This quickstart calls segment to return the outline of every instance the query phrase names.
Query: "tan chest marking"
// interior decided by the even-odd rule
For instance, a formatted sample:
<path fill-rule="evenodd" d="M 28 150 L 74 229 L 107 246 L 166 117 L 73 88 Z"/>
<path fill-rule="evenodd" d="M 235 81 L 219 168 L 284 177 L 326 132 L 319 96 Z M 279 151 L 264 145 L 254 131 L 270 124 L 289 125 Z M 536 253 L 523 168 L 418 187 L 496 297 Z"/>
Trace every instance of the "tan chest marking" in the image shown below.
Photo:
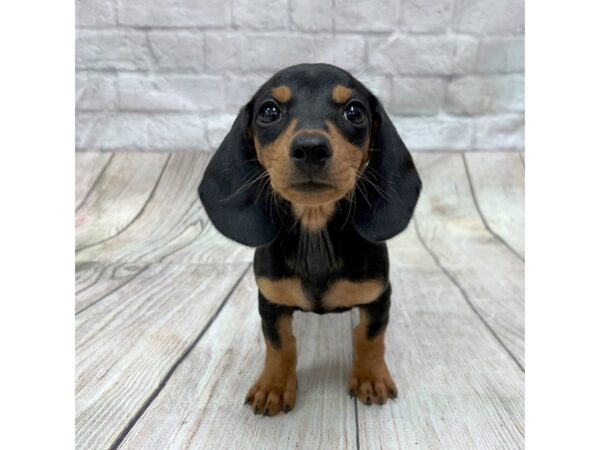
<path fill-rule="evenodd" d="M 338 280 L 323 294 L 323 305 L 328 308 L 349 307 L 370 303 L 377 299 L 383 291 L 384 287 L 383 283 L 378 280 L 372 280 L 356 282 L 347 280 Z"/>
<path fill-rule="evenodd" d="M 292 203 L 292 211 L 296 218 L 298 218 L 302 226 L 309 231 L 314 232 L 318 231 L 325 227 L 335 210 L 335 203 L 331 203 L 315 206 L 308 206 Z"/>
<path fill-rule="evenodd" d="M 261 293 L 272 303 L 285 306 L 295 307 L 299 307 L 305 310 L 310 310 L 312 306 L 304 293 L 299 279 L 295 278 L 288 278 L 276 280 L 272 280 L 264 277 L 256 277 L 256 283 Z"/>

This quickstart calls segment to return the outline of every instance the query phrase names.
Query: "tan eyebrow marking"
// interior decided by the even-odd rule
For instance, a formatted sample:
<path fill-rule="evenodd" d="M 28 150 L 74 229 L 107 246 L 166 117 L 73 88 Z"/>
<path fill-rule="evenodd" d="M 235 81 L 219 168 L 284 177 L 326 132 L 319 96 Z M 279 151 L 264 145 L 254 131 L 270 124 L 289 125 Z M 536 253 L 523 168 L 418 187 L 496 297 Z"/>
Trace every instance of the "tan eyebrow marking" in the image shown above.
<path fill-rule="evenodd" d="M 353 93 L 352 89 L 346 87 L 341 85 L 337 85 L 333 88 L 332 95 L 332 99 L 337 103 L 342 104 L 348 101 L 351 97 Z"/>
<path fill-rule="evenodd" d="M 290 88 L 287 86 L 284 85 L 273 88 L 271 92 L 274 99 L 281 103 L 285 103 L 289 101 L 290 100 L 292 96 L 292 92 Z"/>

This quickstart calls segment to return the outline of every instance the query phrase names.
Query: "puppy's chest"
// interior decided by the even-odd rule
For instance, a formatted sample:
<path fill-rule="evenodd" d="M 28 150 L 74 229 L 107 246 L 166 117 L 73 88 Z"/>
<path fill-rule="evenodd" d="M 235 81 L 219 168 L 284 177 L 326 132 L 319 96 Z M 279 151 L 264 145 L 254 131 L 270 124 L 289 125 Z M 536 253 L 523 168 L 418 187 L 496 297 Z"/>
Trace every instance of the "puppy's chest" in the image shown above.
<path fill-rule="evenodd" d="M 312 280 L 303 279 L 296 276 L 274 279 L 258 276 L 256 279 L 257 285 L 262 294 L 271 302 L 277 304 L 314 312 L 321 313 L 343 310 L 374 301 L 383 291 L 385 287 L 383 280 L 376 279 L 360 280 L 353 280 L 345 278 L 337 278 L 326 283 L 320 282 L 316 283 Z"/>
<path fill-rule="evenodd" d="M 387 253 L 384 248 L 365 246 L 347 239 L 345 241 L 325 239 L 311 241 L 300 235 L 298 240 L 286 243 L 289 245 L 274 245 L 265 251 L 257 252 L 255 259 L 255 271 L 258 288 L 267 299 L 273 303 L 319 313 L 323 313 L 343 310 L 374 301 L 385 289 L 387 281 Z"/>

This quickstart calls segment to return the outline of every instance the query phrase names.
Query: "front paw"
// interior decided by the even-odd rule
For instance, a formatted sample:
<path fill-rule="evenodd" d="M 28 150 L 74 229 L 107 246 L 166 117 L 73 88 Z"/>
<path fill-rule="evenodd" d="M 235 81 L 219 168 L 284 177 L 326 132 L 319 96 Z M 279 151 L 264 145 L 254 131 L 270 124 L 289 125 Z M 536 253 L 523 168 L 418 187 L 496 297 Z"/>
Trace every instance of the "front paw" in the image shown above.
<path fill-rule="evenodd" d="M 388 398 L 397 398 L 397 389 L 393 380 L 385 363 L 381 363 L 374 367 L 366 367 L 363 365 L 355 364 L 351 375 L 348 382 L 348 392 L 352 397 L 356 396 L 363 404 L 370 405 L 374 402 L 381 405 L 387 402 Z"/>
<path fill-rule="evenodd" d="M 297 386 L 297 382 L 295 374 L 284 375 L 280 376 L 268 375 L 263 374 L 259 378 L 257 382 L 251 387 L 246 396 L 245 404 L 249 404 L 255 414 L 262 414 L 266 416 L 276 416 L 282 409 L 285 414 L 294 408 L 296 400 Z"/>

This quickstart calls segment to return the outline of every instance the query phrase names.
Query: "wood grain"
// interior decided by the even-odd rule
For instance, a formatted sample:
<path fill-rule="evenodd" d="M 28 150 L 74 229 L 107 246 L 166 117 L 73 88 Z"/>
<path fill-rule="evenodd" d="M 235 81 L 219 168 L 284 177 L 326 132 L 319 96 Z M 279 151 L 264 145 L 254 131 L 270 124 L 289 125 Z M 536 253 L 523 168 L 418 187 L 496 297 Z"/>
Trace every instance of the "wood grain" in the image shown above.
<path fill-rule="evenodd" d="M 489 332 L 465 301 L 460 292 L 438 267 L 420 243 L 412 224 L 403 235 L 390 241 L 392 296 L 392 306 L 386 338 L 386 358 L 399 390 L 398 398 L 382 407 L 358 405 L 358 420 L 360 449 L 433 448 L 453 449 L 523 448 L 524 394 L 524 375 L 505 350 Z"/>
<path fill-rule="evenodd" d="M 210 223 L 197 195 L 197 187 L 211 155 L 203 152 L 173 154 L 169 160 L 152 196 L 139 216 L 123 232 L 112 238 L 78 252 L 75 260 L 79 262 L 90 261 L 150 263 L 165 260 L 176 263 L 239 262 L 252 260 L 252 250 L 228 240 L 220 235 Z M 113 211 L 123 207 L 129 209 L 129 205 L 113 205 Z"/>
<path fill-rule="evenodd" d="M 489 154 L 475 153 L 464 154 L 465 161 L 479 209 L 486 223 L 492 231 L 519 255 L 524 259 L 524 170 L 522 162 L 518 154 L 514 153 L 493 153 Z"/>
<path fill-rule="evenodd" d="M 523 362 L 523 168 L 516 154 L 416 154 L 415 159 L 425 186 L 413 221 L 405 233 L 389 241 L 393 293 L 391 317 L 387 335 L 387 361 L 399 389 L 399 398 L 382 407 L 357 405 L 344 393 L 352 359 L 351 313 L 322 316 L 296 312 L 293 326 L 298 342 L 298 402 L 293 412 L 273 418 L 254 416 L 242 402 L 247 390 L 261 370 L 264 354 L 254 279 L 249 272 L 239 281 L 252 259 L 252 250 L 225 239 L 211 225 L 197 197 L 196 189 L 209 158 L 208 153 L 142 154 L 116 154 L 106 168 L 107 154 L 77 156 L 77 240 L 80 250 L 76 256 L 76 448 L 208 448 L 358 448 L 364 449 L 393 448 L 522 448 L 524 431 Z"/>
<path fill-rule="evenodd" d="M 164 377 L 186 349 L 197 338 L 248 265 L 179 265 L 155 264 L 124 286 L 76 317 L 76 448 L 106 448 L 111 445 L 159 385 Z"/>
<path fill-rule="evenodd" d="M 88 153 L 77 152 L 75 155 L 75 206 L 77 210 L 81 205 L 108 164 L 112 154 L 94 152 Z"/>
<path fill-rule="evenodd" d="M 76 265 L 75 296 L 75 312 L 79 313 L 104 297 L 127 283 L 147 267 L 147 265 L 131 263 L 118 264 L 108 264 L 97 262 L 84 262 Z"/>
<path fill-rule="evenodd" d="M 115 155 L 109 166 L 95 185 L 93 190 L 76 213 L 76 246 L 77 250 L 93 245 L 119 233 L 133 221 L 138 213 L 143 209 L 159 179 L 168 158 L 168 154 L 146 154 L 121 153 Z"/>
<path fill-rule="evenodd" d="M 267 417 L 254 415 L 248 406 L 242 404 L 247 390 L 261 371 L 264 355 L 264 349 L 257 306 L 256 287 L 252 275 L 248 274 L 204 337 L 181 365 L 163 390 L 130 432 L 121 448 L 128 449 L 151 448 L 217 448 L 236 449 L 259 448 L 339 449 L 356 448 L 356 436 L 354 403 L 345 392 L 346 380 L 351 367 L 351 343 L 350 318 L 348 313 L 324 316 L 302 313 L 294 314 L 294 327 L 298 348 L 298 399 L 295 409 L 286 415 Z"/>
<path fill-rule="evenodd" d="M 414 218 L 423 241 L 435 256 L 441 265 L 461 288 L 474 308 L 511 353 L 520 367 L 524 366 L 524 263 L 506 245 L 492 235 L 486 228 L 480 217 L 474 202 L 461 154 L 417 154 L 414 159 L 425 185 Z"/>

